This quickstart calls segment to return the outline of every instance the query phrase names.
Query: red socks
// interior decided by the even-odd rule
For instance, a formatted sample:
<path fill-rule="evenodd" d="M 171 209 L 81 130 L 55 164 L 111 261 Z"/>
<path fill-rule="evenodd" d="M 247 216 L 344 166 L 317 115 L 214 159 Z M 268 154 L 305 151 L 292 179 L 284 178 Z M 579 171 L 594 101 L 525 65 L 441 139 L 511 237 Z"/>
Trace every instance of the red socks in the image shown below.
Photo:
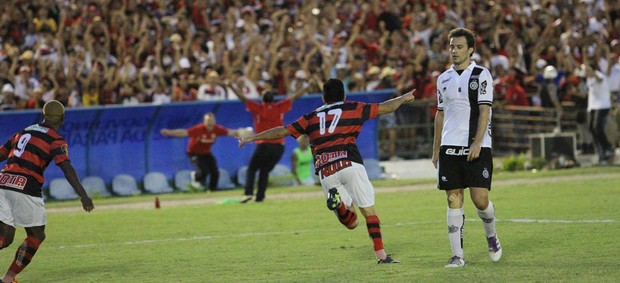
<path fill-rule="evenodd" d="M 336 211 L 338 216 L 339 221 L 345 226 L 350 229 L 354 228 L 356 228 L 351 226 L 356 222 L 357 218 L 357 214 L 353 211 L 348 210 L 344 204 L 345 203 L 341 203 L 339 207 L 338 207 Z"/>
<path fill-rule="evenodd" d="M 18 274 L 28 265 L 38 249 L 40 242 L 36 238 L 29 236 L 24 241 L 19 247 L 16 252 L 14 261 L 8 269 L 16 274 Z"/>
<path fill-rule="evenodd" d="M 366 217 L 366 223 L 369 235 L 371 238 L 373 242 L 375 251 L 383 250 L 385 248 L 384 247 L 381 234 L 380 221 L 377 215 L 374 215 Z"/>

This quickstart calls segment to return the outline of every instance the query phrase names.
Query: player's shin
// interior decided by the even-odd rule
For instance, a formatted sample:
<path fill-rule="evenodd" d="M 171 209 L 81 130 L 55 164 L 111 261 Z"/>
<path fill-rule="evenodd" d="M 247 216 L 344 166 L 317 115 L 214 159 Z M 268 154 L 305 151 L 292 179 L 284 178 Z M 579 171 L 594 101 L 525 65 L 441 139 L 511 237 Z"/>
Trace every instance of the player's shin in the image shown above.
<path fill-rule="evenodd" d="M 463 244 L 463 231 L 465 220 L 464 209 L 462 208 L 454 209 L 448 208 L 447 215 L 447 220 L 449 237 L 453 254 L 453 256 L 457 256 L 464 259 Z"/>
<path fill-rule="evenodd" d="M 385 259 L 387 256 L 383 244 L 381 230 L 380 225 L 380 221 L 377 215 L 370 215 L 365 218 L 369 236 L 373 242 L 374 248 L 375 253 L 378 259 Z"/>
<path fill-rule="evenodd" d="M 17 250 L 15 257 L 9 269 L 16 274 L 18 274 L 31 262 L 32 258 L 35 254 L 39 247 L 40 241 L 34 237 L 28 236 L 22 243 Z"/>
<path fill-rule="evenodd" d="M 491 237 L 496 236 L 495 214 L 494 207 L 493 203 L 490 200 L 488 206 L 485 210 L 479 210 L 477 211 L 478 215 L 481 219 L 482 220 L 486 235 L 487 238 Z"/>
<path fill-rule="evenodd" d="M 353 229 L 357 227 L 357 216 L 356 212 L 351 210 L 347 209 L 343 202 L 338 209 L 337 211 L 337 215 L 339 220 L 343 225 L 349 229 Z"/>

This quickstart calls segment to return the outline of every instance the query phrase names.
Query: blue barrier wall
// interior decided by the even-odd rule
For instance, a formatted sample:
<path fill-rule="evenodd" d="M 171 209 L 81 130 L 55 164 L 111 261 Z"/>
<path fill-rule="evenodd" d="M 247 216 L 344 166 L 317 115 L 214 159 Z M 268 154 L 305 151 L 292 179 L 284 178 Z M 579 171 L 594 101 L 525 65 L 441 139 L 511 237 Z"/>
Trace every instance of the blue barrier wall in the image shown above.
<path fill-rule="evenodd" d="M 116 106 L 81 109 L 67 109 L 65 123 L 59 132 L 68 141 L 70 158 L 80 177 L 95 175 L 101 176 L 109 184 L 114 176 L 123 173 L 130 174 L 140 181 L 147 172 L 154 171 L 164 172 L 170 180 L 178 170 L 192 168 L 185 154 L 188 139 L 164 137 L 158 133 L 163 128 L 186 128 L 202 122 L 203 114 L 210 111 L 216 114 L 217 123 L 231 129 L 253 126 L 251 115 L 245 109 L 245 105 L 238 101 L 227 101 L 223 102 L 199 102 L 141 106 Z M 234 176 L 240 167 L 247 165 L 255 148 L 255 144 L 250 144 L 239 150 L 235 137 L 220 137 L 212 148 L 219 165 Z M 20 111 L 0 112 L 0 142 L 3 143 L 16 132 L 30 125 L 41 121 L 40 111 Z M 377 120 L 369 120 L 365 125 L 358 139 L 358 145 L 364 158 L 378 158 L 377 137 Z M 305 96 L 294 102 L 292 111 L 285 114 L 285 124 L 291 123 L 302 115 L 315 109 L 323 104 L 319 94 Z M 371 102 L 381 102 L 392 96 L 392 89 L 380 92 L 347 95 L 348 100 Z M 297 144 L 294 138 L 286 138 L 285 152 L 280 163 L 290 167 L 290 154 Z M 63 177 L 62 171 L 56 165 L 50 165 L 45 173 L 46 183 L 55 177 Z"/>

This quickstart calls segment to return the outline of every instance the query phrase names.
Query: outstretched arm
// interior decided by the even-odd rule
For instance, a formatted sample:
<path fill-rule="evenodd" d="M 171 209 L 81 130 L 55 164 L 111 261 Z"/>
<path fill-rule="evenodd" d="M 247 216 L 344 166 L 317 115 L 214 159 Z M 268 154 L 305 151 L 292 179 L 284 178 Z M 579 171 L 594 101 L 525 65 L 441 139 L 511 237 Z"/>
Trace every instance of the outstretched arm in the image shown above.
<path fill-rule="evenodd" d="M 255 134 L 243 137 L 238 138 L 239 142 L 239 147 L 243 147 L 247 143 L 252 142 L 258 140 L 271 140 L 283 138 L 291 134 L 287 129 L 282 126 L 278 126 L 262 132 Z"/>
<path fill-rule="evenodd" d="M 240 137 L 240 131 L 238 130 L 228 129 L 228 134 L 226 135 L 237 138 Z"/>
<path fill-rule="evenodd" d="M 163 129 L 159 131 L 161 132 L 160 133 L 165 136 L 176 137 L 187 137 L 188 135 L 188 131 L 185 129 Z"/>
<path fill-rule="evenodd" d="M 381 114 L 385 114 L 393 112 L 397 110 L 402 104 L 407 103 L 414 101 L 415 97 L 414 98 L 413 93 L 417 90 L 415 89 L 412 90 L 400 96 L 386 101 L 379 104 L 378 113 Z"/>
<path fill-rule="evenodd" d="M 59 163 L 58 165 L 64 173 L 65 177 L 79 196 L 83 206 L 83 209 L 88 212 L 92 211 L 94 209 L 94 205 L 91 199 L 90 199 L 82 185 L 74 168 L 69 160 Z"/>

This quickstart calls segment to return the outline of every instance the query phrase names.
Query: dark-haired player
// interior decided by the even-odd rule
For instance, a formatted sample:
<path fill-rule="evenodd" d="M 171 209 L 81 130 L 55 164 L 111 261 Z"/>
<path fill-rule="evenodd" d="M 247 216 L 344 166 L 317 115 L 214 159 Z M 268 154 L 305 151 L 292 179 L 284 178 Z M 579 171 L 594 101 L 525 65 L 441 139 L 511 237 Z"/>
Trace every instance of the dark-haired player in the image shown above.
<path fill-rule="evenodd" d="M 438 188 L 446 192 L 448 204 L 447 215 L 448 233 L 453 255 L 445 267 L 456 268 L 465 266 L 463 247 L 463 228 L 466 221 L 463 207 L 465 188 L 470 188 L 470 196 L 483 223 L 487 239 L 489 255 L 492 261 L 497 261 L 501 258 L 502 250 L 496 232 L 494 207 L 489 198 L 493 167 L 491 147 L 491 109 L 493 98 L 493 80 L 489 71 L 470 59 L 475 49 L 475 34 L 469 30 L 462 28 L 450 30 L 449 36 L 449 49 L 453 64 L 450 68 L 442 73 L 437 79 L 438 103 L 438 110 L 436 114 L 432 162 L 438 170 Z"/>
<path fill-rule="evenodd" d="M 376 214 L 374 190 L 365 170 L 362 157 L 355 143 L 365 121 L 376 118 L 380 115 L 393 112 L 403 104 L 414 100 L 413 91 L 379 104 L 345 101 L 345 93 L 342 81 L 335 79 L 330 79 L 323 86 L 323 97 L 324 105 L 313 111 L 304 115 L 291 124 L 270 129 L 251 136 L 243 137 L 239 139 L 240 146 L 252 141 L 280 139 L 290 135 L 296 138 L 304 134 L 308 136 L 315 155 L 315 165 L 327 202 L 328 208 L 334 211 L 341 223 L 349 229 L 354 229 L 358 225 L 356 205 L 365 218 L 368 233 L 373 243 L 375 253 L 379 263 L 400 263 L 386 254 L 383 243 L 379 218 Z"/>

